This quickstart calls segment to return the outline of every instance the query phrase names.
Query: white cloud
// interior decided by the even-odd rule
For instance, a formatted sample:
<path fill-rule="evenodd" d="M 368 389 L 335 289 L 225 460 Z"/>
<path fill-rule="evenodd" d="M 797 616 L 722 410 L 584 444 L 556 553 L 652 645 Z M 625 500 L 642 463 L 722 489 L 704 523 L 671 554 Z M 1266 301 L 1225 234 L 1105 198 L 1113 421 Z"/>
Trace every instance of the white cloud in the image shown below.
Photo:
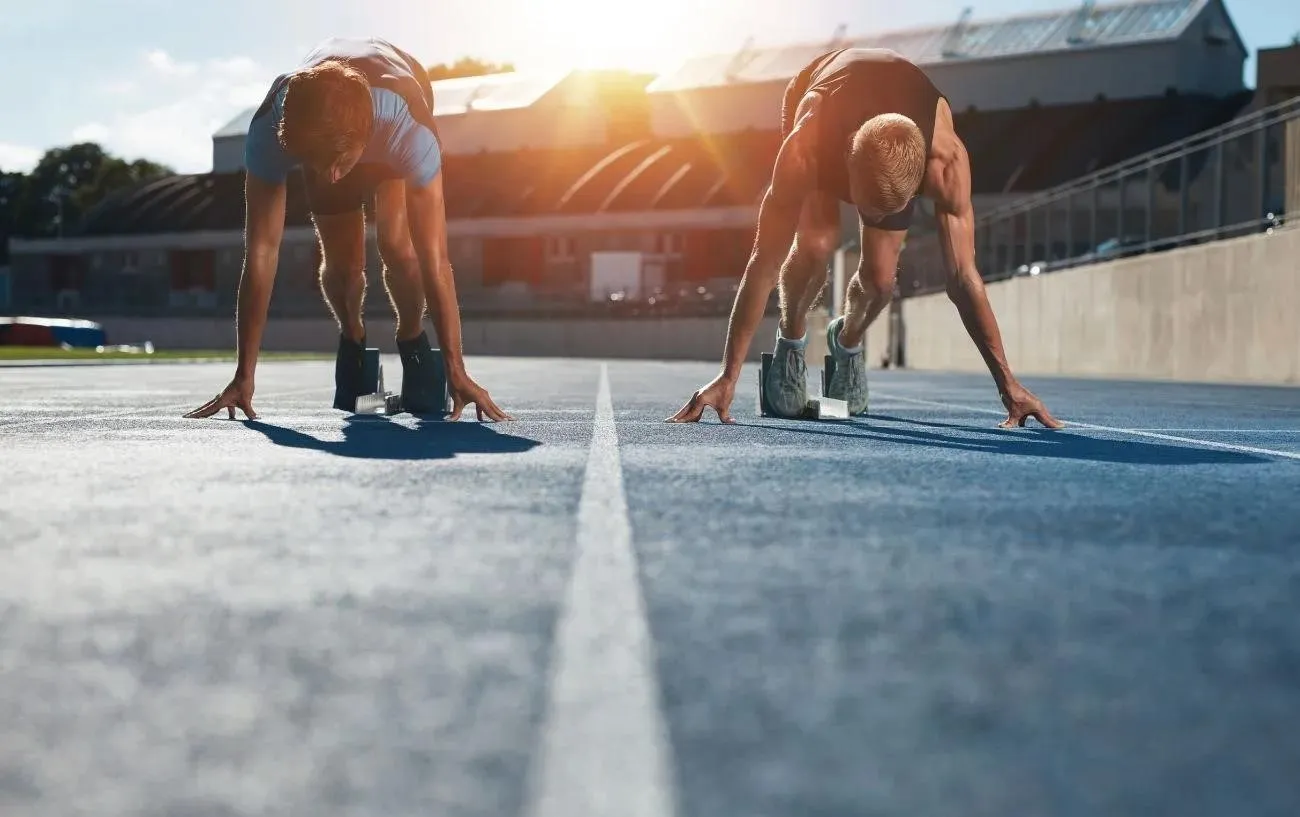
<path fill-rule="evenodd" d="M 74 143 L 89 142 L 101 143 L 110 138 L 112 134 L 108 127 L 100 123 L 88 123 L 74 129 L 72 133 L 72 139 Z"/>
<path fill-rule="evenodd" d="M 170 166 L 182 173 L 203 173 L 211 170 L 211 134 L 242 111 L 261 102 L 273 76 L 248 57 L 236 56 L 196 62 L 178 61 L 163 50 L 148 51 L 135 75 L 114 78 L 112 84 L 121 102 L 117 114 L 78 126 L 71 134 L 76 141 L 96 141 L 111 152 L 127 159 L 144 158 Z"/>
<path fill-rule="evenodd" d="M 37 149 L 22 145 L 0 142 L 0 171 L 26 173 L 33 169 L 42 156 L 42 152 Z"/>
<path fill-rule="evenodd" d="M 153 50 L 146 55 L 146 61 L 153 70 L 161 75 L 188 77 L 196 73 L 198 66 L 194 63 L 178 63 L 163 50 Z"/>

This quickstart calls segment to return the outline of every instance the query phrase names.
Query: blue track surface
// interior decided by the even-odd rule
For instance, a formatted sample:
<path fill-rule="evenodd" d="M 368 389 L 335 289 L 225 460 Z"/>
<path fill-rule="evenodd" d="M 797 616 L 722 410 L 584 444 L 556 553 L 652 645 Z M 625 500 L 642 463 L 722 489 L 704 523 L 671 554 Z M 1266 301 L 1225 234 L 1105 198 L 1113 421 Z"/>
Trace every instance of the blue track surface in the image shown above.
<path fill-rule="evenodd" d="M 872 416 L 843 423 L 759 419 L 751 371 L 736 401 L 737 427 L 661 423 L 714 373 L 711 364 L 608 363 L 572 361 L 480 359 L 470 370 L 519 421 L 499 426 L 419 424 L 407 417 L 350 420 L 329 409 L 332 363 L 267 363 L 258 372 L 258 423 L 179 419 L 227 382 L 229 365 L 0 368 L 0 464 L 0 815 L 537 815 L 541 787 L 572 815 L 595 813 L 581 802 L 602 786 L 621 814 L 732 815 L 1297 815 L 1300 798 L 1300 390 L 1033 379 L 1028 384 L 1070 428 L 1000 430 L 1001 410 L 987 377 L 874 372 Z M 572 729 L 589 698 L 617 702 L 616 714 Z M 622 540 L 634 559 L 625 577 L 616 558 Z M 635 810 L 653 784 L 661 806 Z"/>

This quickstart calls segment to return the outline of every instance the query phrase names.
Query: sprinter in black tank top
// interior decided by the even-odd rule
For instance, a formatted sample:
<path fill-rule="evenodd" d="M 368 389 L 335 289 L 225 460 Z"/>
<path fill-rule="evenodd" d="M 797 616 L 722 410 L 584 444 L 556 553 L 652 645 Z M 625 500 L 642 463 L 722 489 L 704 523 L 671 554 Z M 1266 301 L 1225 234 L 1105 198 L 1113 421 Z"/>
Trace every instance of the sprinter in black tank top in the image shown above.
<path fill-rule="evenodd" d="M 1005 358 L 999 330 L 976 265 L 970 165 L 965 146 L 955 132 L 950 105 L 921 69 L 894 52 L 876 49 L 840 49 L 811 61 L 787 86 L 781 118 L 783 140 L 760 209 L 756 240 L 733 307 L 721 373 L 696 392 L 670 421 L 698 422 L 710 406 L 723 422 L 733 422 L 729 410 L 744 361 L 773 287 L 778 287 L 781 313 L 771 373 L 762 385 L 768 401 L 780 415 L 797 416 L 807 403 L 805 350 L 807 313 L 824 288 L 828 261 L 840 243 L 839 202 L 851 203 L 859 215 L 861 247 L 860 266 L 849 282 L 843 314 L 831 321 L 825 339 L 837 366 L 826 396 L 846 400 L 855 416 L 868 410 L 864 340 L 867 329 L 892 298 L 899 256 L 919 195 L 932 199 L 947 275 L 947 292 L 992 375 L 1007 414 L 1003 427 L 1022 426 L 1032 417 L 1050 429 L 1063 426 L 1013 374 Z"/>

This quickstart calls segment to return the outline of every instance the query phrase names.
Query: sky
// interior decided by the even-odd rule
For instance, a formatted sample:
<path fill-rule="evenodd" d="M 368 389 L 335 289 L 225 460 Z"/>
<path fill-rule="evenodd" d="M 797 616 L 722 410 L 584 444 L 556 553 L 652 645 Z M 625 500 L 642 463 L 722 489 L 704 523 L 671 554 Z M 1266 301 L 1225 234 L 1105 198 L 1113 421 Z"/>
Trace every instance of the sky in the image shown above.
<path fill-rule="evenodd" d="M 964 5 L 972 3 L 976 19 L 1069 7 L 1071 0 L 651 0 L 642 3 L 613 0 L 261 0 L 116 0 L 99 4 L 77 0 L 35 0 L 5 8 L 0 47 L 0 171 L 27 171 L 47 148 L 93 140 L 125 159 L 148 158 L 189 174 L 211 170 L 211 133 L 261 98 L 275 75 L 293 67 L 315 44 L 331 36 L 381 36 L 432 64 L 469 56 L 513 63 L 521 70 L 573 67 L 618 67 L 664 72 L 691 55 L 735 51 L 751 36 L 759 46 L 830 39 L 839 23 L 854 35 L 957 21 Z M 1249 50 L 1287 44 L 1300 27 L 1300 4 L 1292 0 L 1225 0 Z M 1244 80 L 1254 86 L 1254 59 L 1246 64 Z"/>

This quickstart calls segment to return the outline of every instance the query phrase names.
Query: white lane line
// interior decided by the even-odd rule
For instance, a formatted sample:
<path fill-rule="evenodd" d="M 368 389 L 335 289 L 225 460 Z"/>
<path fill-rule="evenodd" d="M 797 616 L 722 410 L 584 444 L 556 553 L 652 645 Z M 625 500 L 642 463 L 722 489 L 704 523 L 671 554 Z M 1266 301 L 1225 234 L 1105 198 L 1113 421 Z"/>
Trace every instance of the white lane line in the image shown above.
<path fill-rule="evenodd" d="M 578 512 L 577 555 L 557 627 L 547 707 L 530 787 L 529 817 L 672 817 L 676 808 L 667 732 L 660 703 L 653 650 L 631 536 L 606 364 L 602 364 L 593 433 Z"/>
<path fill-rule="evenodd" d="M 6 423 L 0 423 L 0 433 L 15 428 L 23 428 L 72 421 L 87 421 L 122 418 L 147 413 L 179 410 L 198 407 L 207 401 L 196 400 L 185 403 L 178 403 L 160 406 L 151 406 L 134 409 L 124 408 L 116 412 L 85 415 L 73 413 L 52 417 Z M 298 389 L 261 396 L 255 395 L 254 411 L 257 411 L 257 403 L 293 396 L 329 391 L 333 391 L 333 386 Z M 242 413 L 237 411 L 237 417 L 242 417 Z"/>
<path fill-rule="evenodd" d="M 1229 450 L 1242 453 L 1250 453 L 1296 460 L 1300 460 L 1300 453 L 1246 446 L 1141 430 L 1112 427 L 1079 422 L 1059 417 L 1069 427 L 1088 429 L 1168 441 Z M 976 407 L 904 397 L 890 393 L 889 398 L 909 403 L 949 409 L 1005 416 L 1005 412 Z"/>
<path fill-rule="evenodd" d="M 1300 434 L 1300 428 L 1282 429 L 1227 428 L 1200 427 L 1196 428 L 1162 428 L 1136 428 L 1131 430 L 1141 432 L 1167 432 L 1218 434 Z"/>

